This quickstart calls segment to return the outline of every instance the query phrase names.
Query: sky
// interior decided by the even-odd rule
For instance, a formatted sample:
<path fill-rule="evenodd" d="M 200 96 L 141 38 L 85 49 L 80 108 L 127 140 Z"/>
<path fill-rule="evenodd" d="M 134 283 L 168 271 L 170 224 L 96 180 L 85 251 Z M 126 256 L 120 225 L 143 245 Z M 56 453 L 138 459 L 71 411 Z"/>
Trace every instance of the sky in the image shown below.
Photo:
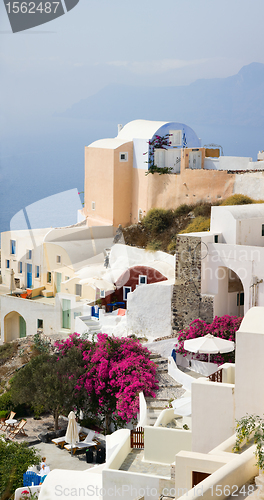
<path fill-rule="evenodd" d="M 99 138 L 117 135 L 117 124 L 96 121 L 89 123 L 68 121 L 58 116 L 74 104 L 94 94 L 107 85 L 113 83 L 155 86 L 186 85 L 200 78 L 226 77 L 236 74 L 243 66 L 253 62 L 264 63 L 263 32 L 264 0 L 168 0 L 164 3 L 157 0 L 111 0 L 80 0 L 76 7 L 61 17 L 41 26 L 18 33 L 12 33 L 3 0 L 0 0 L 0 131 L 1 135 L 0 180 L 0 212 L 10 213 L 22 208 L 22 204 L 36 201 L 42 197 L 58 191 L 61 183 L 63 189 L 78 188 L 83 189 L 83 164 L 84 146 Z M 9 208 L 2 202 L 7 192 L 14 198 L 19 192 L 20 202 Z M 64 148 L 68 149 L 65 158 L 62 153 Z M 73 185 L 75 176 L 77 185 Z M 69 148 L 71 141 L 75 144 Z"/>

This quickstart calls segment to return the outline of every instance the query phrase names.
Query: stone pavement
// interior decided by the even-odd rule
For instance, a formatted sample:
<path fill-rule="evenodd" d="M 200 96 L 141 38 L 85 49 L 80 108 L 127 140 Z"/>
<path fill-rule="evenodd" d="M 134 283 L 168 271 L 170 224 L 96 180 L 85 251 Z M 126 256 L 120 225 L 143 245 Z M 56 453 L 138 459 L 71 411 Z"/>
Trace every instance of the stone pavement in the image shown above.
<path fill-rule="evenodd" d="M 61 448 L 52 443 L 42 443 L 42 442 L 33 446 L 35 447 L 42 457 L 46 457 L 46 462 L 49 466 L 51 470 L 57 469 L 70 470 L 82 471 L 92 468 L 95 464 L 86 464 L 86 457 L 85 453 L 77 454 L 73 455 L 65 449 L 61 449 Z"/>
<path fill-rule="evenodd" d="M 144 457 L 144 450 L 138 449 L 133 449 L 128 455 L 120 467 L 119 470 L 144 473 L 154 475 L 161 476 L 169 478 L 171 477 L 171 469 L 170 465 L 161 464 L 157 464 L 143 461 Z"/>

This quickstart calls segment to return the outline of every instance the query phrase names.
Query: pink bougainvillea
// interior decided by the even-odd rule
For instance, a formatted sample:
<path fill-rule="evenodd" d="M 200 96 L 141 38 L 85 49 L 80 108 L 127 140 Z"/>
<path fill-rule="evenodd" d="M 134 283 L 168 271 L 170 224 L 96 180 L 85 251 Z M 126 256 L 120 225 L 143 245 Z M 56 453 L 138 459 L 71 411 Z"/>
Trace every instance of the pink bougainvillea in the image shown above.
<path fill-rule="evenodd" d="M 130 338 L 119 338 L 102 334 L 98 334 L 96 342 L 81 339 L 78 335 L 74 334 L 64 341 L 57 344 L 59 352 L 58 357 L 65 356 L 72 349 L 81 349 L 84 366 L 83 374 L 79 378 L 76 385 L 77 394 L 82 394 L 82 400 L 86 396 L 90 409 L 104 416 L 106 420 L 106 427 L 109 427 L 109 420 L 121 420 L 127 422 L 136 417 L 139 407 L 139 394 L 142 390 L 145 396 L 155 396 L 155 392 L 158 388 L 156 377 L 156 365 L 150 359 L 150 352 L 137 340 Z"/>
<path fill-rule="evenodd" d="M 235 334 L 241 324 L 242 318 L 226 315 L 221 317 L 216 316 L 211 324 L 207 324 L 204 320 L 196 319 L 190 323 L 189 327 L 179 332 L 178 343 L 176 346 L 175 351 L 185 356 L 191 352 L 184 350 L 184 340 L 200 337 L 210 333 L 211 335 L 235 342 Z M 210 361 L 219 365 L 225 362 L 234 362 L 235 351 L 224 354 L 215 354 L 210 356 Z M 193 354 L 193 358 L 207 361 L 207 354 Z"/>

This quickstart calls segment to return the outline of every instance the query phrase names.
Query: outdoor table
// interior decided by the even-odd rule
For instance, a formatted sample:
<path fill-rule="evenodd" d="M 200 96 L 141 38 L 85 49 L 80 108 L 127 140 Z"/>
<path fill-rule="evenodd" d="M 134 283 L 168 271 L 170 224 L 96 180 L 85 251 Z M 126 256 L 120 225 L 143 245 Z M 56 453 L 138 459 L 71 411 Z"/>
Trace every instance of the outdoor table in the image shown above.
<path fill-rule="evenodd" d="M 5 420 L 5 423 L 12 427 L 18 422 L 16 419 L 9 419 Z"/>

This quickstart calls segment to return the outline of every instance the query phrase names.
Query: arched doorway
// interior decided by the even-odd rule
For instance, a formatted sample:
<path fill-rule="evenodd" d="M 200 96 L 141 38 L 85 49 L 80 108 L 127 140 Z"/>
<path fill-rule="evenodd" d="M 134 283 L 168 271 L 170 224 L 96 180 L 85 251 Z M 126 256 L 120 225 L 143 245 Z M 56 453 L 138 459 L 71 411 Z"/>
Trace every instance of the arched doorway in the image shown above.
<path fill-rule="evenodd" d="M 215 315 L 220 316 L 226 315 L 244 317 L 244 302 L 245 298 L 244 294 L 244 290 L 242 282 L 238 275 L 232 270 L 226 267 L 218 267 L 217 271 L 218 293 L 215 299 Z"/>
<path fill-rule="evenodd" d="M 24 318 L 18 313 L 14 311 L 12 311 L 5 316 L 4 321 L 4 341 L 7 342 L 20 338 L 26 337 L 26 322 Z"/>

